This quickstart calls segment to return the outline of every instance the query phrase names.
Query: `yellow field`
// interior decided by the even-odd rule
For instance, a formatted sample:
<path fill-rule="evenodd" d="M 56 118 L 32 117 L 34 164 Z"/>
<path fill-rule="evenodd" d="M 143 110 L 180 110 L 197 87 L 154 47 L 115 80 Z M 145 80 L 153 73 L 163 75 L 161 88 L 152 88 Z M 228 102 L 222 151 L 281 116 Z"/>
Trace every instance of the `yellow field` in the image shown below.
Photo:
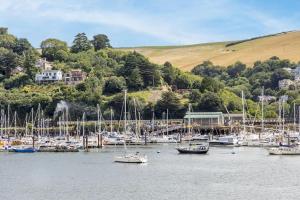
<path fill-rule="evenodd" d="M 149 58 L 150 61 L 158 64 L 162 64 L 167 61 L 171 62 L 175 66 L 185 71 L 189 71 L 196 65 L 201 63 L 206 60 L 210 60 L 215 64 L 223 66 L 227 66 L 237 61 L 240 61 L 250 66 L 257 60 L 265 60 L 273 56 L 277 56 L 282 59 L 289 59 L 292 61 L 296 62 L 300 61 L 300 31 L 295 31 L 276 35 L 245 42 L 228 47 L 224 46 L 230 42 L 211 43 L 194 45 L 180 46 L 152 47 L 125 48 L 121 50 L 130 51 L 134 50 Z"/>

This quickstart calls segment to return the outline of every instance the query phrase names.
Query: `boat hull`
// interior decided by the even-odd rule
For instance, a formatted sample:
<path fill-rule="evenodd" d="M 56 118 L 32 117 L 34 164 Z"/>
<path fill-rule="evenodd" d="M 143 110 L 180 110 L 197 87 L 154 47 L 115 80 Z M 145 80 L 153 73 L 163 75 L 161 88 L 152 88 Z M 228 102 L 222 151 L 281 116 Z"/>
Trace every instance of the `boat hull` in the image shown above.
<path fill-rule="evenodd" d="M 208 149 L 204 150 L 191 150 L 179 148 L 176 148 L 179 153 L 184 154 L 206 154 L 208 151 Z"/>
<path fill-rule="evenodd" d="M 300 149 L 284 149 L 272 148 L 267 151 L 269 151 L 269 155 L 300 155 Z"/>
<path fill-rule="evenodd" d="M 135 164 L 145 163 L 147 162 L 147 158 L 146 157 L 134 156 L 119 156 L 115 157 L 115 158 L 114 162 L 121 163 L 134 163 L 132 164 L 136 163 Z"/>
<path fill-rule="evenodd" d="M 37 149 L 33 148 L 27 148 L 23 149 L 13 149 L 10 151 L 17 153 L 33 153 L 37 151 Z"/>
<path fill-rule="evenodd" d="M 209 142 L 209 145 L 212 146 L 233 146 L 236 144 L 229 142 L 224 142 L 213 141 Z"/>

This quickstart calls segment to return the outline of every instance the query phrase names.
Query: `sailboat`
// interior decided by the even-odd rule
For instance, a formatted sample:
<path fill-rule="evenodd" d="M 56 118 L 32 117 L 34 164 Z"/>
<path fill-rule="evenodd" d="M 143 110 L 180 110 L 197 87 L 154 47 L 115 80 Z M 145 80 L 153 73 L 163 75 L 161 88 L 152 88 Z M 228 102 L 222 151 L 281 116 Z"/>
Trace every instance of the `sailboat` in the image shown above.
<path fill-rule="evenodd" d="M 203 144 L 191 144 L 189 139 L 189 143 L 188 147 L 184 146 L 177 147 L 176 149 L 179 153 L 186 154 L 205 154 L 207 153 L 209 149 L 209 145 Z M 189 112 L 188 123 L 188 133 L 190 136 L 191 132 L 191 121 L 190 116 L 191 108 L 191 104 L 189 104 L 189 109 L 188 114 Z"/>
<path fill-rule="evenodd" d="M 279 147 L 275 148 L 269 148 L 268 151 L 270 155 L 300 155 L 300 149 L 297 145 L 293 144 L 289 144 L 291 143 L 290 137 L 290 133 L 288 132 L 287 131 L 288 143 L 287 145 L 283 145 L 280 143 Z M 284 109 L 284 105 L 285 99 L 282 99 L 282 103 L 283 115 L 282 129 L 283 129 L 282 133 L 285 134 L 284 125 L 284 115 L 285 117 Z M 295 104 L 294 107 L 294 129 L 295 127 L 295 108 Z"/>
<path fill-rule="evenodd" d="M 114 160 L 115 162 L 122 163 L 146 163 L 148 160 L 146 155 L 141 155 L 141 154 L 137 152 L 133 154 L 128 154 L 127 151 L 126 142 L 124 138 L 124 148 L 125 152 L 124 155 L 116 156 Z M 126 119 L 127 117 L 126 110 L 126 106 L 127 90 L 125 90 L 124 93 L 124 136 L 126 136 L 127 130 L 127 123 Z"/>

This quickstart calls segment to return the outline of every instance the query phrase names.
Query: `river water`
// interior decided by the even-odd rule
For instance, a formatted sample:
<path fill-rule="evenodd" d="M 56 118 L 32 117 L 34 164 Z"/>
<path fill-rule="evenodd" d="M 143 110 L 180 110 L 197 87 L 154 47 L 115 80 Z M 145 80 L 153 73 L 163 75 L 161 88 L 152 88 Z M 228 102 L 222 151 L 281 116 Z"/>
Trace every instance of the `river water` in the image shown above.
<path fill-rule="evenodd" d="M 137 151 L 148 154 L 149 164 L 122 164 L 113 162 L 113 157 L 121 153 L 124 149 L 111 147 L 89 152 L 69 153 L 38 153 L 30 154 L 0 153 L 0 199 L 11 200 L 91 200 L 97 199 L 106 200 L 167 200 L 200 199 L 211 200 L 216 199 L 221 200 L 243 199 L 247 200 L 288 199 L 300 199 L 300 157 L 294 156 L 269 156 L 265 149 L 240 147 L 236 148 L 210 148 L 208 155 L 179 155 L 174 148 L 176 146 L 171 144 L 134 148 L 129 148 L 129 151 Z"/>

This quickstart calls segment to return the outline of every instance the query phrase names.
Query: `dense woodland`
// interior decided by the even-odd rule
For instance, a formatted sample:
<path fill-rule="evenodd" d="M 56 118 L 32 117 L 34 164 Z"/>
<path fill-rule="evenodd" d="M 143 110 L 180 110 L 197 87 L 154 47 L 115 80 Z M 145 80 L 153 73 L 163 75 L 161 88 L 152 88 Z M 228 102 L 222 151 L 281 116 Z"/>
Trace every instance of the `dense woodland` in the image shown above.
<path fill-rule="evenodd" d="M 114 119 L 120 118 L 123 102 L 123 90 L 127 89 L 129 93 L 129 109 L 132 115 L 135 107 L 140 112 L 143 119 L 151 119 L 153 110 L 156 118 L 164 118 L 167 108 L 169 112 L 169 118 L 182 118 L 187 109 L 188 103 L 192 103 L 192 110 L 197 111 L 216 111 L 240 113 L 242 109 L 241 92 L 244 91 L 247 101 L 247 112 L 253 117 L 260 117 L 260 105 L 258 98 L 264 86 L 266 95 L 274 96 L 278 98 L 283 95 L 289 96 L 286 106 L 287 116 L 292 114 L 292 104 L 300 105 L 300 97 L 298 88 L 289 88 L 289 90 L 279 90 L 277 81 L 292 77 L 284 68 L 295 68 L 296 64 L 289 61 L 273 57 L 265 61 L 257 61 L 252 67 L 248 67 L 239 61 L 227 67 L 215 65 L 208 61 L 198 65 L 190 72 L 183 72 L 167 61 L 163 66 L 152 63 L 142 55 L 136 52 L 129 52 L 113 49 L 107 36 L 103 34 L 99 34 L 90 39 L 83 33 L 79 33 L 75 37 L 70 48 L 65 42 L 58 39 L 50 38 L 41 42 L 40 49 L 34 48 L 27 39 L 11 35 L 6 28 L 0 28 L 0 104 L 3 109 L 9 105 L 12 110 L 17 110 L 21 118 L 33 108 L 37 109 L 39 104 L 48 116 L 52 117 L 57 104 L 62 100 L 66 101 L 70 108 L 70 113 L 74 119 L 78 118 L 83 112 L 87 112 L 87 118 L 96 118 L 96 104 L 100 105 L 104 118 L 109 118 L 110 109 L 114 109 Z M 39 70 L 34 64 L 41 56 L 51 61 L 54 69 L 59 69 L 65 72 L 71 69 L 80 69 L 88 74 L 85 81 L 77 85 L 66 85 L 61 82 L 46 84 L 36 84 L 34 79 Z M 266 102 L 265 117 L 277 117 L 277 101 Z M 149 96 L 154 92 L 161 97 L 156 101 L 152 100 Z M 13 70 L 21 66 L 25 71 L 14 75 Z"/>

